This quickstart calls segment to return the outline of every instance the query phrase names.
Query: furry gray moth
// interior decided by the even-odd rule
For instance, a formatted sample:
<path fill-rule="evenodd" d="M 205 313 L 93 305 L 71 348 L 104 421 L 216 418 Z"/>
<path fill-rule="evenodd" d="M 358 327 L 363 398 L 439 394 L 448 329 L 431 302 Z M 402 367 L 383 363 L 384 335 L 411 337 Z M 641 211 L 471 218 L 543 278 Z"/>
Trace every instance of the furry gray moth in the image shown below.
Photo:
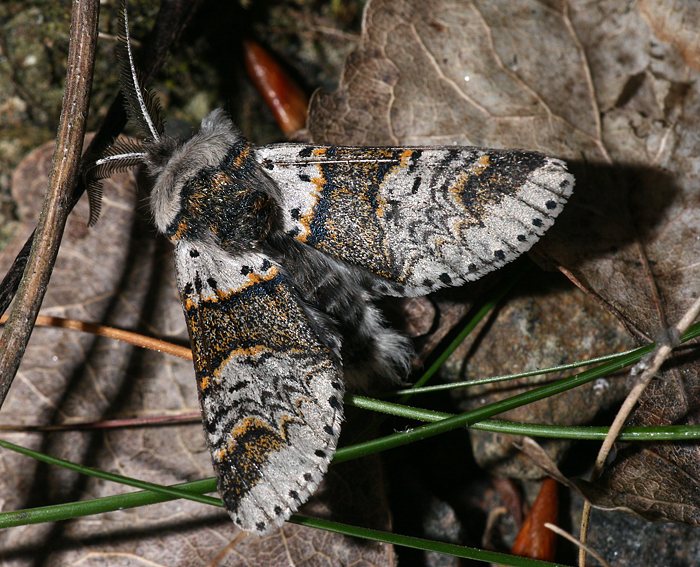
<path fill-rule="evenodd" d="M 153 181 L 149 204 L 156 228 L 174 244 L 177 280 L 191 342 L 204 427 L 223 501 L 233 521 L 241 528 L 263 534 L 280 525 L 308 499 L 321 480 L 333 456 L 341 428 L 345 382 L 354 377 L 402 378 L 408 372 L 411 347 L 408 339 L 386 325 L 373 300 L 383 295 L 416 296 L 477 279 L 526 252 L 553 223 L 572 191 L 574 180 L 563 162 L 535 152 L 464 147 L 345 147 L 287 143 L 256 147 L 246 140 L 220 108 L 203 119 L 199 131 L 185 141 L 166 136 L 156 99 L 140 85 L 131 50 L 128 19 L 124 5 L 122 23 L 122 85 L 130 115 L 145 137 L 142 142 L 116 142 L 90 171 L 91 224 L 98 220 L 100 197 L 99 180 L 117 170 L 142 164 Z"/>

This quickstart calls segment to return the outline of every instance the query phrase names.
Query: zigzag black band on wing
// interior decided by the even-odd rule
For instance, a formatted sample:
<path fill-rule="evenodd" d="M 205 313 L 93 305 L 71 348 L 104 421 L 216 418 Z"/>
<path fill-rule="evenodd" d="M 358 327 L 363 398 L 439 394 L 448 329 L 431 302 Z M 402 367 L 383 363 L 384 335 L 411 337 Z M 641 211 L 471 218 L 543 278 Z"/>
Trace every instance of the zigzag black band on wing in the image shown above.
<path fill-rule="evenodd" d="M 398 274 L 386 268 L 395 265 L 385 239 L 385 233 L 378 218 L 387 213 L 387 204 L 380 196 L 380 189 L 387 175 L 401 165 L 403 151 L 390 148 L 366 148 L 363 162 L 353 161 L 353 148 L 328 147 L 316 150 L 325 152 L 324 161 L 318 163 L 319 176 L 313 180 L 319 190 L 319 195 L 309 227 L 308 244 L 353 264 L 372 266 L 375 272 L 393 280 Z M 342 240 L 348 245 L 341 250 L 333 244 Z M 326 245 L 333 242 L 332 250 L 326 250 Z"/>

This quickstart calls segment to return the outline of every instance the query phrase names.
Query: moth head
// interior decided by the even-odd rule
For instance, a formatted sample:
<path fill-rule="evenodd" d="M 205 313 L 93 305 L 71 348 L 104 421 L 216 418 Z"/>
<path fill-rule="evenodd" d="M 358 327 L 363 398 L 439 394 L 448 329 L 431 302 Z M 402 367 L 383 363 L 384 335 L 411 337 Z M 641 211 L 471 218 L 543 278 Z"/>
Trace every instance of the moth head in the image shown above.
<path fill-rule="evenodd" d="M 167 233 L 167 229 L 172 225 L 180 211 L 182 189 L 188 181 L 204 168 L 219 165 L 230 148 L 244 140 L 240 133 L 222 109 L 216 109 L 202 120 L 199 131 L 186 141 L 176 143 L 172 146 L 165 147 L 162 142 L 146 145 L 147 154 L 144 160 L 149 174 L 153 177 L 154 183 L 150 198 L 150 207 L 156 226 L 161 233 Z"/>

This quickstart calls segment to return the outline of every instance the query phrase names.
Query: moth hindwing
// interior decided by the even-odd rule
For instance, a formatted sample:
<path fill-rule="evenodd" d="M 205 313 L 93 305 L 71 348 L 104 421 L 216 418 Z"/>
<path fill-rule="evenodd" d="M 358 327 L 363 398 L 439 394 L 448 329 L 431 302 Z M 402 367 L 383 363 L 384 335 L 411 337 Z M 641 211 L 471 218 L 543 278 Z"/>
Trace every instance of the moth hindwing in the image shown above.
<path fill-rule="evenodd" d="M 286 520 L 314 491 L 332 458 L 340 431 L 345 382 L 376 376 L 394 378 L 405 376 L 411 351 L 409 340 L 387 326 L 372 300 L 381 295 L 415 296 L 478 278 L 528 250 L 554 221 L 573 189 L 573 178 L 562 161 L 535 152 L 464 147 L 347 147 L 283 144 L 253 148 L 221 110 L 212 111 L 202 122 L 199 131 L 186 141 L 166 137 L 160 120 L 148 115 L 154 107 L 139 85 L 130 50 L 125 50 L 122 86 L 147 140 L 138 147 L 119 145 L 96 163 L 97 177 L 140 161 L 154 180 L 149 202 L 157 229 L 173 242 L 178 285 L 191 340 L 205 432 L 223 500 L 234 522 L 243 529 L 264 533 Z M 128 46 L 128 21 L 124 10 L 123 35 Z"/>

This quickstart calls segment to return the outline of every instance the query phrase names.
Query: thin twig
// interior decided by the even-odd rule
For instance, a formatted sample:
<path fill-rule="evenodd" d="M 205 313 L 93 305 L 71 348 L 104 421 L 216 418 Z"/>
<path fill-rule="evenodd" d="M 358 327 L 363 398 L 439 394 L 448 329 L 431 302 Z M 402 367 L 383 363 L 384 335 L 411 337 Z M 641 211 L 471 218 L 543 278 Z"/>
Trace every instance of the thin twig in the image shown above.
<path fill-rule="evenodd" d="M 84 430 L 100 430 L 148 427 L 170 425 L 180 425 L 201 422 L 201 410 L 190 412 L 181 412 L 170 415 L 162 415 L 96 420 L 89 420 L 69 421 L 65 423 L 50 425 L 27 424 L 23 425 L 17 424 L 0 424 L 0 432 L 22 432 L 27 433 L 50 432 L 70 432 Z"/>
<path fill-rule="evenodd" d="M 99 10 L 99 0 L 73 0 L 65 89 L 48 190 L 45 197 L 27 265 L 9 318 L 0 338 L 0 407 L 4 400 L 16 373 L 23 355 L 48 284 L 70 208 L 71 196 L 79 175 L 79 163 L 85 131 L 92 82 Z"/>
<path fill-rule="evenodd" d="M 147 82 L 161 67 L 171 45 L 175 42 L 202 0 L 163 0 L 153 29 L 145 42 L 139 67 L 143 81 Z M 101 156 L 114 139 L 121 133 L 128 119 L 120 93 L 111 104 L 104 121 L 91 141 L 83 157 L 83 163 L 92 164 L 94 160 Z M 14 296 L 25 268 L 34 236 L 34 232 L 25 243 L 0 285 L 0 314 L 4 313 Z M 81 177 L 75 187 L 70 207 L 74 206 L 85 191 L 85 184 Z"/>
<path fill-rule="evenodd" d="M 572 543 L 578 547 L 580 551 L 583 551 L 595 559 L 604 567 L 610 567 L 610 565 L 603 557 L 590 547 L 575 538 L 575 537 L 559 527 L 546 521 L 543 526 Z"/>
<path fill-rule="evenodd" d="M 601 447 L 597 456 L 591 476 L 591 481 L 597 480 L 601 474 L 606 461 L 616 439 L 645 389 L 657 373 L 676 345 L 671 342 L 663 342 L 645 359 L 639 364 L 632 368 L 632 373 L 637 369 L 643 369 L 641 376 L 626 398 L 617 414 Z M 700 297 L 691 306 L 670 333 L 680 336 L 697 318 L 700 313 Z M 582 543 L 586 542 L 591 510 L 591 503 L 586 499 L 583 509 L 580 530 L 580 539 Z M 585 565 L 585 553 L 580 549 L 579 554 L 579 566 Z"/>
<path fill-rule="evenodd" d="M 34 323 L 38 326 L 61 328 L 83 332 L 116 340 L 142 348 L 168 354 L 188 360 L 192 360 L 192 349 L 171 342 L 141 334 L 137 332 L 129 331 L 105 325 L 52 316 L 39 315 Z M 7 320 L 7 316 L 1 316 L 0 325 L 5 324 Z"/>

